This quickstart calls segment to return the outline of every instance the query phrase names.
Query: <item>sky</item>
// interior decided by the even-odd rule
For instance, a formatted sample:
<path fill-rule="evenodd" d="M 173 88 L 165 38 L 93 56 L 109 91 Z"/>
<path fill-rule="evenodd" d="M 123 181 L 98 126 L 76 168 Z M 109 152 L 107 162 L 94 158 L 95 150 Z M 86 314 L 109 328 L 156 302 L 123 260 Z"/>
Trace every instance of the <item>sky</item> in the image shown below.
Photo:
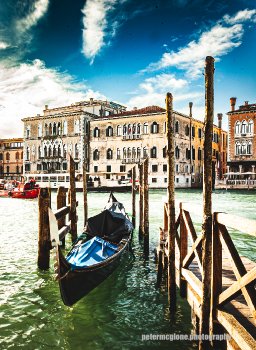
<path fill-rule="evenodd" d="M 215 88 L 215 118 L 218 113 L 224 113 L 224 127 L 228 128 L 226 114 L 229 110 L 229 97 L 236 96 L 238 105 L 243 104 L 245 100 L 256 104 L 256 67 L 255 63 L 256 49 L 256 0 L 84 0 L 9 0 L 0 2 L 0 137 L 23 137 L 23 127 L 21 118 L 32 116 L 42 112 L 46 103 L 50 107 L 57 107 L 92 98 L 114 101 L 123 104 L 130 109 L 154 105 L 164 107 L 166 92 L 172 92 L 174 109 L 185 114 L 189 112 L 188 103 L 193 101 L 193 116 L 203 121 L 205 92 L 204 85 L 204 64 L 206 56 L 213 56 L 215 60 L 214 84 Z"/>

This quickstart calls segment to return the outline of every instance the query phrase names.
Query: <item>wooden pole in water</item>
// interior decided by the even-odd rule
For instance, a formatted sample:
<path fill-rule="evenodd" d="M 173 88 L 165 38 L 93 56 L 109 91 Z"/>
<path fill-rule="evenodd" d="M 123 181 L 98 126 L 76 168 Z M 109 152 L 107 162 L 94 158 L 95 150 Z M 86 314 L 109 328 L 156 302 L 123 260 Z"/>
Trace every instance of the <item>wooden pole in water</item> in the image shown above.
<path fill-rule="evenodd" d="M 144 230 L 143 215 L 144 217 L 143 209 L 144 205 L 143 204 L 143 165 L 141 162 L 138 167 L 139 167 L 139 235 L 140 235 L 144 234 Z"/>
<path fill-rule="evenodd" d="M 187 284 L 186 280 L 182 275 L 182 269 L 183 261 L 187 254 L 188 246 L 188 235 L 186 227 L 183 216 L 183 212 L 182 203 L 180 203 L 180 265 L 179 269 L 180 289 L 180 293 L 181 297 L 186 297 L 187 295 Z"/>
<path fill-rule="evenodd" d="M 50 192 L 48 188 L 41 188 L 38 199 L 39 215 L 39 226 L 38 249 L 38 261 L 37 259 L 38 268 L 44 270 L 49 269 L 50 263 L 50 251 L 51 247 L 50 234 L 49 220 L 48 213 L 48 209 L 51 205 L 50 200 Z"/>
<path fill-rule="evenodd" d="M 84 161 L 83 166 L 83 191 L 84 207 L 84 226 L 85 228 L 87 223 L 88 217 L 88 210 L 87 193 L 87 186 L 86 169 L 86 164 Z"/>
<path fill-rule="evenodd" d="M 149 195 L 148 190 L 149 192 L 148 179 L 148 173 L 149 161 L 148 157 L 147 157 L 144 162 L 143 167 L 143 184 L 144 208 L 144 235 L 147 236 L 149 235 Z"/>
<path fill-rule="evenodd" d="M 174 185 L 175 169 L 174 146 L 174 136 L 173 113 L 173 97 L 171 93 L 167 93 L 166 98 L 167 129 L 167 143 L 168 165 L 168 292 L 169 306 L 170 312 L 174 312 L 176 309 L 176 290 L 175 267 L 175 190 Z"/>
<path fill-rule="evenodd" d="M 71 233 L 72 241 L 74 242 L 77 238 L 77 223 L 76 204 L 76 194 L 75 175 L 75 164 L 74 160 L 70 154 L 69 161 L 70 159 L 70 211 L 71 229 Z"/>
<path fill-rule="evenodd" d="M 213 125 L 214 101 L 214 58 L 207 55 L 205 62 L 205 126 L 204 149 L 203 195 L 203 213 L 202 236 L 202 300 L 200 326 L 200 334 L 209 334 L 210 330 L 211 292 L 211 276 L 212 254 L 212 147 Z M 199 350 L 208 349 L 209 347 L 209 341 L 200 340 L 199 345 Z"/>
<path fill-rule="evenodd" d="M 62 186 L 58 188 L 57 197 L 57 209 L 59 209 L 66 206 L 66 191 L 64 187 Z M 66 221 L 66 216 L 63 216 L 62 218 L 58 220 L 58 227 L 59 231 L 64 225 L 65 227 Z M 64 237 L 61 242 L 62 242 L 62 247 L 65 247 L 65 237 Z"/>
<path fill-rule="evenodd" d="M 136 225 L 136 168 L 135 165 L 132 169 L 132 222 L 134 229 Z"/>
<path fill-rule="evenodd" d="M 148 257 L 149 251 L 149 195 L 148 176 L 149 158 L 147 157 L 144 162 L 143 167 L 143 186 L 144 206 L 144 232 L 144 251 L 145 257 Z"/>

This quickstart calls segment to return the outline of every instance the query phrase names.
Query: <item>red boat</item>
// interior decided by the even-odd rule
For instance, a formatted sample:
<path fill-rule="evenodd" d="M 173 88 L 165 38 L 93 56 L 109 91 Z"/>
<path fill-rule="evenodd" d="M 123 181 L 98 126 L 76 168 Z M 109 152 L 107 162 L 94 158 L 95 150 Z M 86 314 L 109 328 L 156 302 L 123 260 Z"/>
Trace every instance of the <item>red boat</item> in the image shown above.
<path fill-rule="evenodd" d="M 19 186 L 10 191 L 11 190 L 4 190 L 0 191 L 0 197 L 8 197 L 26 199 L 33 199 L 38 197 L 40 189 L 39 185 L 36 184 L 35 181 L 30 181 L 30 182 L 23 184 L 19 184 Z"/>

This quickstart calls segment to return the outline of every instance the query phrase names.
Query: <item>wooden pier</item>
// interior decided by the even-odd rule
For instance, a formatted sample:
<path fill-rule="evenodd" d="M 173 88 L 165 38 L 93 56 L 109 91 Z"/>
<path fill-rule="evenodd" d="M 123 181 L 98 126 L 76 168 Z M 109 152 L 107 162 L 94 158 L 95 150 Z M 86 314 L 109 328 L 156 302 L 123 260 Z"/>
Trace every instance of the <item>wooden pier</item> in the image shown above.
<path fill-rule="evenodd" d="M 256 349 L 256 292 L 255 288 L 256 280 L 256 264 L 245 257 L 240 257 L 229 233 L 227 227 L 230 227 L 256 237 L 256 222 L 224 213 L 213 213 L 213 226 L 214 228 L 212 238 L 213 243 L 212 256 L 212 269 L 210 278 L 211 282 L 211 301 L 210 299 L 211 311 L 209 317 L 211 325 L 211 334 L 220 334 L 221 332 L 229 334 L 231 338 L 228 342 L 228 349 Z M 180 212 L 175 224 L 175 240 L 176 252 L 175 257 L 176 279 L 176 284 L 180 291 L 180 295 L 186 298 L 191 307 L 192 312 L 196 317 L 196 327 L 198 330 L 201 320 L 202 294 L 202 235 L 197 234 L 190 215 L 191 208 L 180 204 Z M 164 227 L 160 231 L 160 243 L 157 250 L 158 262 L 158 282 L 160 282 L 163 271 L 167 269 L 168 245 L 168 204 L 164 203 Z"/>

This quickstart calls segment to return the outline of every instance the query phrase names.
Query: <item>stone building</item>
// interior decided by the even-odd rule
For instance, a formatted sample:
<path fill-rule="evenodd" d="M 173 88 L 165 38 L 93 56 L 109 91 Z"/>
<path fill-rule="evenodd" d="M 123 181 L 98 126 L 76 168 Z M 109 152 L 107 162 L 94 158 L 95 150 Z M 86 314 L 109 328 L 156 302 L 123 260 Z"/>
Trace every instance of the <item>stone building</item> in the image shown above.
<path fill-rule="evenodd" d="M 13 138 L 11 139 L 0 139 L 0 179 L 13 180 L 13 179 L 18 180 L 22 180 L 23 168 L 23 138 Z"/>
<path fill-rule="evenodd" d="M 125 110 L 124 106 L 111 102 L 91 99 L 87 101 L 78 102 L 68 106 L 54 108 L 50 108 L 46 105 L 42 115 L 38 114 L 37 116 L 21 119 L 24 123 L 24 175 L 28 177 L 40 174 L 64 174 L 68 172 L 69 168 L 69 164 L 67 154 L 70 153 L 75 160 L 77 173 L 81 173 L 84 160 L 89 171 L 89 132 L 90 128 L 89 123 L 95 117 L 105 117 L 110 114 L 120 113 Z M 46 175 L 44 181 L 48 181 Z"/>
<path fill-rule="evenodd" d="M 256 136 L 255 132 L 256 126 L 256 104 L 250 104 L 246 100 L 244 104 L 236 108 L 236 98 L 232 97 L 230 100 L 230 106 L 231 110 L 227 113 L 229 120 L 229 150 L 228 173 L 238 173 L 248 175 L 247 177 L 255 178 L 254 172 L 255 174 L 256 158 Z"/>
<path fill-rule="evenodd" d="M 166 135 L 166 110 L 155 105 L 136 110 L 126 111 L 120 114 L 110 116 L 103 118 L 94 118 L 91 122 L 90 159 L 90 172 L 91 178 L 97 185 L 99 181 L 102 186 L 110 186 L 127 178 L 126 175 L 133 166 L 148 156 L 150 160 L 149 165 L 149 187 L 162 188 L 167 186 L 167 155 L 166 148 L 167 144 Z M 175 183 L 176 187 L 202 187 L 203 159 L 203 123 L 193 118 L 192 117 L 192 103 L 189 103 L 190 115 L 188 116 L 175 111 L 174 116 L 175 148 Z M 217 176 L 221 176 L 225 168 L 226 156 L 226 142 L 224 148 L 219 141 L 222 137 L 215 137 L 213 143 L 213 160 L 218 166 L 218 171 Z M 226 134 L 220 127 L 214 126 L 214 135 L 225 135 L 226 141 Z M 218 161 L 220 153 L 223 160 L 222 162 Z"/>

